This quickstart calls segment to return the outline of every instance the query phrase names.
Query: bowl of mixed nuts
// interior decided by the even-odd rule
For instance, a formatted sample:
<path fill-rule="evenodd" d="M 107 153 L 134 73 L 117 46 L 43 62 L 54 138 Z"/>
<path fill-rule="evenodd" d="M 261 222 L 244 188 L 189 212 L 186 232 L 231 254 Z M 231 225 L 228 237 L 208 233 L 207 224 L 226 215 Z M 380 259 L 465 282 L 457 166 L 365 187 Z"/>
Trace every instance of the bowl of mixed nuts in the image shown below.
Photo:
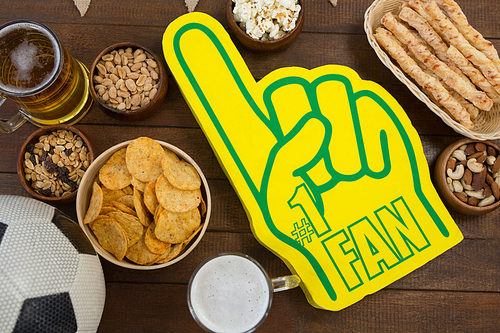
<path fill-rule="evenodd" d="M 500 206 L 500 147 L 491 141 L 481 141 L 466 138 L 468 139 L 462 139 L 448 146 L 439 156 L 434 169 L 434 179 L 438 192 L 445 203 L 451 208 L 461 213 L 469 215 L 479 215 L 488 213 L 496 209 Z"/>
<path fill-rule="evenodd" d="M 164 63 L 151 50 L 141 45 L 129 42 L 125 42 L 112 45 L 102 51 L 95 59 L 90 70 L 90 88 L 92 96 L 101 109 L 110 116 L 121 119 L 139 120 L 151 115 L 164 100 L 168 86 L 168 79 Z"/>
<path fill-rule="evenodd" d="M 65 204 L 75 201 L 80 182 L 86 171 L 94 159 L 94 151 L 91 141 L 82 131 L 67 125 L 51 125 L 39 129 L 30 135 L 23 145 L 18 158 L 17 172 L 23 186 L 32 197 L 50 204 Z"/>

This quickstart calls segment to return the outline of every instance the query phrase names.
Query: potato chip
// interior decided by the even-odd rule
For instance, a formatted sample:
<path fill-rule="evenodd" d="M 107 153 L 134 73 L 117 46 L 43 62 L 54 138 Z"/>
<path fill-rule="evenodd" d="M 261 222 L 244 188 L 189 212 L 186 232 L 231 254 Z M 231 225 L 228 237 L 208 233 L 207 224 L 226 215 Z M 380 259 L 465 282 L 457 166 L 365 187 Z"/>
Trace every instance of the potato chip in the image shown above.
<path fill-rule="evenodd" d="M 152 139 L 144 137 L 140 137 L 130 142 L 127 148 L 126 155 L 126 163 L 129 171 L 133 177 L 143 182 L 150 182 L 157 178 L 162 172 L 161 161 L 166 154 L 162 147 L 159 143 Z"/>
<path fill-rule="evenodd" d="M 178 243 L 180 244 L 175 244 L 171 246 L 167 255 L 162 259 L 158 258 L 156 262 L 155 263 L 159 264 L 163 264 L 168 262 L 178 256 L 184 247 L 183 248 L 183 243 Z"/>
<path fill-rule="evenodd" d="M 166 210 L 159 214 L 158 219 L 156 222 L 155 234 L 158 239 L 164 242 L 175 244 L 184 242 L 200 225 L 201 221 L 201 217 L 198 209 L 196 208 L 187 212 L 179 213 L 173 212 Z"/>
<path fill-rule="evenodd" d="M 123 148 L 114 153 L 109 159 L 101 168 L 99 171 L 99 178 L 102 184 L 107 188 L 111 190 L 119 190 L 131 184 L 132 177 L 127 167 L 126 162 L 126 148 Z"/>
<path fill-rule="evenodd" d="M 192 191 L 188 190 L 181 190 L 172 186 L 165 176 L 163 174 L 158 178 L 155 189 L 157 198 L 161 206 L 166 209 L 173 212 L 186 212 L 191 210 L 195 208 L 200 204 L 201 198 L 201 193 L 200 188 Z"/>
<path fill-rule="evenodd" d="M 202 228 L 203 226 L 203 224 L 199 224 L 201 225 L 187 238 L 189 239 L 187 239 L 183 242 L 184 246 L 187 246 L 190 241 L 195 237 Z"/>
<path fill-rule="evenodd" d="M 162 165 L 163 173 L 167 178 L 170 183 L 175 187 L 182 190 L 195 190 L 200 188 L 201 184 L 201 180 L 197 171 L 191 164 L 185 161 L 180 161 L 172 163 L 170 162 L 163 163 L 166 159 L 165 157 L 162 161 Z"/>
<path fill-rule="evenodd" d="M 121 203 L 117 201 L 113 201 L 109 203 L 121 211 L 128 214 L 135 216 L 137 216 L 137 214 L 135 211 L 124 204 Z"/>
<path fill-rule="evenodd" d="M 119 209 L 113 206 L 103 206 L 101 209 L 99 214 L 102 215 L 106 215 L 110 212 L 117 211 L 119 211 Z"/>
<path fill-rule="evenodd" d="M 180 160 L 178 156 L 173 152 L 169 149 L 165 147 L 162 148 L 164 149 L 166 156 L 164 157 L 166 157 L 168 161 L 177 162 Z M 163 160 L 166 158 L 162 159 L 162 163 L 163 165 Z"/>
<path fill-rule="evenodd" d="M 128 240 L 126 232 L 121 225 L 117 222 L 109 218 L 107 219 L 104 218 L 97 220 L 92 224 L 92 229 L 101 246 L 107 251 L 111 253 L 115 256 L 117 260 L 121 261 L 125 255 L 127 251 L 128 245 Z"/>
<path fill-rule="evenodd" d="M 123 193 L 125 193 L 127 195 L 133 195 L 133 188 L 130 186 L 128 186 L 122 189 Z"/>
<path fill-rule="evenodd" d="M 145 238 L 145 243 L 149 250 L 154 253 L 159 254 L 164 254 L 166 251 L 171 245 L 171 244 L 160 241 L 156 236 L 154 232 L 156 226 L 154 222 L 149 225 L 149 226 L 146 231 Z"/>
<path fill-rule="evenodd" d="M 159 204 L 159 203 L 156 196 L 155 188 L 156 184 L 156 179 L 155 181 L 149 182 L 144 189 L 143 198 L 144 203 L 148 210 L 153 214 L 154 214 Z"/>
<path fill-rule="evenodd" d="M 103 194 L 100 186 L 96 183 L 93 184 L 93 189 L 92 194 L 88 208 L 83 221 L 84 224 L 87 224 L 91 222 L 99 215 L 103 202 Z"/>
<path fill-rule="evenodd" d="M 160 264 L 166 263 L 167 262 L 173 259 L 179 255 L 182 251 L 197 234 L 202 229 L 203 225 L 199 225 L 201 226 L 196 230 L 193 233 L 189 238 L 182 243 L 172 245 L 164 254 L 160 255 L 160 256 L 155 263 Z"/>
<path fill-rule="evenodd" d="M 158 205 L 156 210 L 154 214 L 154 221 L 157 221 L 158 219 L 159 214 L 164 211 L 164 208 L 160 205 Z"/>
<path fill-rule="evenodd" d="M 102 189 L 103 197 L 103 206 L 109 205 L 108 204 L 112 201 L 114 201 L 123 196 L 127 194 L 124 191 L 124 189 L 118 190 L 110 190 L 103 186 L 101 189 Z"/>
<path fill-rule="evenodd" d="M 138 189 L 139 191 L 144 192 L 144 189 L 147 183 L 146 182 L 142 182 L 137 179 L 133 177 L 131 183 L 134 189 Z"/>
<path fill-rule="evenodd" d="M 135 209 L 136 212 L 139 219 L 140 223 L 147 227 L 148 226 L 149 226 L 152 220 L 146 207 L 143 201 L 143 197 L 142 193 L 138 190 L 134 188 L 134 193 L 133 198 Z"/>
<path fill-rule="evenodd" d="M 123 204 L 132 209 L 135 209 L 133 195 L 123 195 L 123 196 L 116 199 L 115 201 Z"/>
<path fill-rule="evenodd" d="M 201 197 L 200 208 L 200 212 L 202 216 L 205 216 L 207 210 L 207 206 L 205 201 L 204 201 L 203 197 Z"/>
<path fill-rule="evenodd" d="M 152 264 L 157 260 L 160 255 L 152 252 L 148 249 L 145 243 L 145 232 L 137 243 L 130 247 L 127 251 L 125 255 L 128 259 L 140 265 L 148 265 Z"/>
<path fill-rule="evenodd" d="M 118 211 L 116 212 L 110 212 L 107 216 L 117 222 L 123 227 L 127 234 L 128 240 L 128 247 L 134 245 L 141 237 L 144 232 L 144 228 L 143 226 L 136 217 L 122 212 Z"/>
<path fill-rule="evenodd" d="M 176 246 L 177 244 L 176 245 L 172 245 L 167 248 L 165 252 L 159 255 L 159 256 L 154 263 L 159 263 L 166 259 L 167 255 L 168 257 L 170 253 L 172 248 Z"/>

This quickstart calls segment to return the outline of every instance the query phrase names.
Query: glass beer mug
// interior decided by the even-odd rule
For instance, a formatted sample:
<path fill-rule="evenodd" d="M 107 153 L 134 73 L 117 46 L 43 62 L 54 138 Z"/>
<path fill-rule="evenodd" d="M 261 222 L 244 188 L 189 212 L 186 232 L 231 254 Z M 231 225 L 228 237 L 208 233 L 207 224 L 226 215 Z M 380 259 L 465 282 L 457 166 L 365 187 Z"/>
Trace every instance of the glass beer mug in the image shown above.
<path fill-rule="evenodd" d="M 230 333 L 247 333 L 254 332 L 265 320 L 270 310 L 273 297 L 273 293 L 299 287 L 301 280 L 297 275 L 291 275 L 270 279 L 262 266 L 253 258 L 245 254 L 234 252 L 224 252 L 211 257 L 202 262 L 193 273 L 188 286 L 187 300 L 190 311 L 194 319 L 206 332 L 215 333 L 221 332 Z"/>
<path fill-rule="evenodd" d="M 86 114 L 92 104 L 92 100 L 89 95 L 89 82 L 86 67 L 71 56 L 51 30 L 46 26 L 40 23 L 28 20 L 15 20 L 0 26 L 0 106 L 4 103 L 6 99 L 12 99 L 20 110 L 7 121 L 0 120 L 0 132 L 5 133 L 13 132 L 27 120 L 35 125 L 40 126 L 63 123 L 74 124 Z"/>

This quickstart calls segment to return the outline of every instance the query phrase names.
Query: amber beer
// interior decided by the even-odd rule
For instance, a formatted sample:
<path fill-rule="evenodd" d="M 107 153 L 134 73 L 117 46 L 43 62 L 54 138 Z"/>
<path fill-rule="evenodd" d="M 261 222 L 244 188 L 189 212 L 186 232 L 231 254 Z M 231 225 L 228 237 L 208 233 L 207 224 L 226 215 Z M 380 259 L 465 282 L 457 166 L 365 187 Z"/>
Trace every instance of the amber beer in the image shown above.
<path fill-rule="evenodd" d="M 36 22 L 25 20 L 20 20 L 7 23 L 0 28 L 0 94 L 9 99 L 13 100 L 21 108 L 20 112 L 31 122 L 39 126 L 63 123 L 73 124 L 86 114 L 92 102 L 89 96 L 89 82 L 85 66 L 73 58 L 61 44 L 55 34 L 46 26 Z"/>

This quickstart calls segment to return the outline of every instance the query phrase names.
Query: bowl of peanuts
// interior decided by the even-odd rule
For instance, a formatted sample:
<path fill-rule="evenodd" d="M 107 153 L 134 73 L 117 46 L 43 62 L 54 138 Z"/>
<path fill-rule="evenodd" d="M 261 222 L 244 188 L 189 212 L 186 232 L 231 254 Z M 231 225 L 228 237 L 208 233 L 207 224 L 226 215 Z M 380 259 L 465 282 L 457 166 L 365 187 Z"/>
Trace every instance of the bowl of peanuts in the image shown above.
<path fill-rule="evenodd" d="M 66 125 L 49 125 L 41 128 L 32 133 L 25 141 L 19 154 L 17 166 L 17 173 L 24 188 L 33 198 L 51 204 L 67 204 L 75 201 L 80 183 L 86 171 L 94 160 L 95 154 L 92 142 L 84 132 L 74 127 Z"/>
<path fill-rule="evenodd" d="M 103 50 L 95 59 L 90 70 L 90 91 L 95 101 L 106 114 L 118 119 L 140 120 L 151 115 L 165 99 L 168 86 L 168 79 L 164 63 L 151 50 L 141 45 L 129 42 L 122 42 L 110 46 Z"/>
<path fill-rule="evenodd" d="M 482 141 L 465 138 L 453 143 L 443 150 L 436 162 L 434 173 L 434 181 L 439 194 L 447 206 L 463 214 L 470 215 L 481 215 L 491 212 L 500 206 L 500 190 L 499 186 L 500 182 L 500 147 L 492 141 Z"/>

